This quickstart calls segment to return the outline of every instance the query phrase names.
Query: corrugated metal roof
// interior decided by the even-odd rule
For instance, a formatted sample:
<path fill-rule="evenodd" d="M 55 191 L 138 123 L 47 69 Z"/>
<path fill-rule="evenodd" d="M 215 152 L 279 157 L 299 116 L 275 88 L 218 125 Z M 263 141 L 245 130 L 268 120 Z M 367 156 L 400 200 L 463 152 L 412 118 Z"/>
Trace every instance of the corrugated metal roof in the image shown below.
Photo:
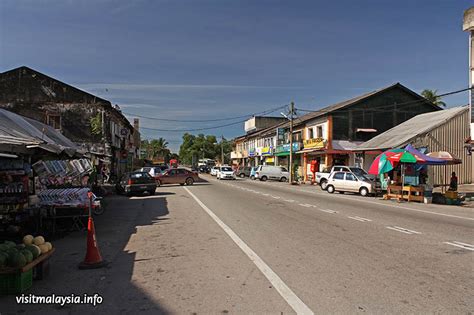
<path fill-rule="evenodd" d="M 463 106 L 444 110 L 422 114 L 416 116 L 390 129 L 383 133 L 360 145 L 357 149 L 357 151 L 394 148 L 404 145 L 409 143 L 410 140 L 418 136 L 426 133 L 445 123 L 455 116 L 459 115 L 468 110 L 468 107 Z"/>
<path fill-rule="evenodd" d="M 64 152 L 71 156 L 80 149 L 71 141 L 52 127 L 31 119 L 22 116 L 4 109 L 0 109 L 0 144 L 16 145 L 28 148 L 39 147 L 52 152 L 57 153 Z"/>

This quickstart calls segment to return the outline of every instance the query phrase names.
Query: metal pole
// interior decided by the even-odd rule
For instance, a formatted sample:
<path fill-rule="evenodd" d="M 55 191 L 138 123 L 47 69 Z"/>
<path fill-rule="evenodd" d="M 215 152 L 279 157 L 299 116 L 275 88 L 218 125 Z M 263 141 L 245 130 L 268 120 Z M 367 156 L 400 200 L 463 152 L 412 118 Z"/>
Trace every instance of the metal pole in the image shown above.
<path fill-rule="evenodd" d="M 223 144 L 224 138 L 222 134 L 221 141 L 221 162 L 224 166 L 225 163 L 224 162 L 224 157 Z"/>
<path fill-rule="evenodd" d="M 294 106 L 294 102 L 291 102 L 290 109 L 289 117 L 290 119 L 290 133 L 289 137 L 290 143 L 289 157 L 290 169 L 290 173 L 289 184 L 291 185 L 293 182 L 293 120 Z"/>

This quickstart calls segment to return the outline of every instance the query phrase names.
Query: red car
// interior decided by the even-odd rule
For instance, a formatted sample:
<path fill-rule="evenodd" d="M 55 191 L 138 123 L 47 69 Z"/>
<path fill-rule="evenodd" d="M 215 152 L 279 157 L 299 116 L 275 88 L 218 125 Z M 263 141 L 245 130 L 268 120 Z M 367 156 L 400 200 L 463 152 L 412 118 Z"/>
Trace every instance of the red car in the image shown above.
<path fill-rule="evenodd" d="M 157 186 L 160 186 L 164 184 L 169 184 L 192 185 L 194 182 L 199 180 L 198 173 L 182 168 L 173 168 L 169 169 L 162 174 L 159 174 L 155 177 L 156 179 Z"/>

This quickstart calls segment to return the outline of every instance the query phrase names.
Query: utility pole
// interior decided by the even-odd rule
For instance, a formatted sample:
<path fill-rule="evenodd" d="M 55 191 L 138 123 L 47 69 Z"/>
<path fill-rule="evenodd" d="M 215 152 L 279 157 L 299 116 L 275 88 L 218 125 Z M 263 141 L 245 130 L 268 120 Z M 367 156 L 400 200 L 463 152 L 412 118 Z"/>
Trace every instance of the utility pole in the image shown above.
<path fill-rule="evenodd" d="M 290 143 L 289 157 L 290 169 L 289 184 L 291 185 L 293 182 L 293 120 L 294 106 L 294 102 L 291 102 L 290 107 L 289 119 L 290 121 L 290 133 L 289 137 Z"/>
<path fill-rule="evenodd" d="M 224 138 L 222 134 L 221 139 L 221 161 L 222 165 L 226 164 L 224 162 L 224 157 L 223 144 Z"/>

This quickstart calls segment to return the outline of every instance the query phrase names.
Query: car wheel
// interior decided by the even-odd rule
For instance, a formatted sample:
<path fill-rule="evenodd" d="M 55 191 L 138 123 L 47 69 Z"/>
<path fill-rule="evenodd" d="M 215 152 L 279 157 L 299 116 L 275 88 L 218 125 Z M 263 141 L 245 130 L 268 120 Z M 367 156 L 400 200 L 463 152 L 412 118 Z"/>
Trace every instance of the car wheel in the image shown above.
<path fill-rule="evenodd" d="M 184 183 L 181 183 L 178 185 L 183 186 L 184 186 Z"/>
<path fill-rule="evenodd" d="M 239 177 L 244 178 L 245 176 L 244 172 L 243 174 L 242 172 L 239 176 Z"/>
<path fill-rule="evenodd" d="M 359 193 L 360 191 L 360 195 L 366 197 L 364 196 L 368 196 L 369 192 L 367 188 L 366 187 L 362 187 L 361 189 L 360 187 Z"/>
<path fill-rule="evenodd" d="M 156 180 L 157 187 L 160 187 L 161 185 L 161 181 L 160 180 Z"/>
<path fill-rule="evenodd" d="M 287 180 L 287 178 L 285 177 L 281 177 L 280 180 L 280 182 L 286 182 Z"/>
<path fill-rule="evenodd" d="M 326 189 L 328 193 L 332 193 L 331 194 L 335 192 L 335 189 L 333 185 L 327 185 Z"/>
<path fill-rule="evenodd" d="M 186 181 L 186 185 L 189 185 L 187 186 L 192 185 L 193 185 L 194 181 L 192 178 L 187 178 Z"/>
<path fill-rule="evenodd" d="M 253 176 L 250 176 L 250 178 L 251 180 L 255 180 L 255 176 L 251 175 Z"/>
<path fill-rule="evenodd" d="M 320 183 L 321 188 L 322 190 L 326 190 L 327 188 L 327 182 L 326 180 L 322 180 Z"/>
<path fill-rule="evenodd" d="M 263 181 L 267 181 L 268 178 L 266 176 L 262 176 L 260 180 Z"/>

